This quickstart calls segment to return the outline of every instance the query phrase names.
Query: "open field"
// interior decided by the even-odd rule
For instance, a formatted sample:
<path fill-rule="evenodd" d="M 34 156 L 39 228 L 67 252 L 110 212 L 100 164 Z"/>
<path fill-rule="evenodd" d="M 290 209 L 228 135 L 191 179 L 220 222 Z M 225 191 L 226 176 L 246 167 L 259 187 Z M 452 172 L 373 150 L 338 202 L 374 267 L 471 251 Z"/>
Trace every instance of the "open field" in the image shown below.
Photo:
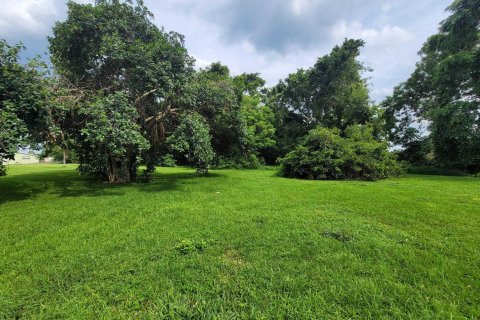
<path fill-rule="evenodd" d="M 10 166 L 8 176 L 0 178 L 0 318 L 116 318 L 273 319 L 351 318 L 356 319 L 480 319 L 480 179 L 464 177 L 412 176 L 376 182 L 331 182 L 291 180 L 277 177 L 274 170 L 247 171 L 235 170 L 214 171 L 209 177 L 197 177 L 192 170 L 183 168 L 160 168 L 151 184 L 109 185 L 94 182 L 77 174 L 74 166 L 48 165 Z"/>

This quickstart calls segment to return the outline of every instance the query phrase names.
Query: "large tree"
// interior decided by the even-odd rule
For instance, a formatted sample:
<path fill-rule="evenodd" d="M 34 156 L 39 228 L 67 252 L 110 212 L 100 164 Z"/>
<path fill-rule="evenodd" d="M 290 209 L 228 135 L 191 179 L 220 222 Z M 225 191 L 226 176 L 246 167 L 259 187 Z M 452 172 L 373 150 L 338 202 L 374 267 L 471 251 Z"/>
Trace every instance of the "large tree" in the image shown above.
<path fill-rule="evenodd" d="M 366 83 L 362 73 L 367 70 L 358 60 L 361 48 L 365 43 L 361 40 L 346 39 L 342 45 L 334 47 L 331 53 L 319 58 L 313 67 L 306 70 L 302 69 L 290 75 L 269 91 L 269 103 L 275 112 L 280 155 L 284 154 L 292 149 L 296 144 L 298 138 L 304 135 L 311 129 L 318 125 L 330 128 L 338 128 L 342 131 L 352 124 L 363 124 L 369 121 L 371 117 L 370 99 Z"/>
<path fill-rule="evenodd" d="M 128 116 L 128 123 L 119 123 L 114 117 L 108 119 L 111 131 L 92 130 L 81 126 L 76 128 L 76 141 L 84 152 L 80 152 L 80 161 L 85 171 L 104 177 L 113 182 L 127 182 L 136 178 L 136 166 L 141 159 L 147 162 L 150 171 L 160 155 L 161 146 L 166 137 L 165 123 L 169 115 L 175 114 L 187 82 L 193 71 L 192 67 L 193 61 L 185 49 L 183 36 L 173 32 L 167 33 L 155 26 L 152 20 L 152 15 L 141 1 L 97 0 L 94 5 L 88 4 L 84 5 L 69 1 L 67 20 L 56 24 L 53 30 L 53 36 L 49 39 L 53 65 L 59 77 L 82 104 L 81 112 L 76 112 L 78 123 L 87 124 L 97 121 L 96 116 L 100 115 L 109 117 L 112 107 L 125 111 Z M 104 144 L 100 142 L 105 138 L 116 142 L 110 145 L 115 150 L 105 153 Z M 120 140 L 110 135 L 126 128 L 125 135 Z"/>
<path fill-rule="evenodd" d="M 44 140 L 47 124 L 48 114 L 46 110 L 49 95 L 45 78 L 44 65 L 36 60 L 32 60 L 25 64 L 20 63 L 18 58 L 19 54 L 23 48 L 21 45 L 9 45 L 5 40 L 0 40 L 0 176 L 6 175 L 6 169 L 3 162 L 12 159 L 19 148 L 40 142 Z"/>
<path fill-rule="evenodd" d="M 440 166 L 455 167 L 474 172 L 480 171 L 480 0 L 456 0 L 447 8 L 451 15 L 440 24 L 439 32 L 429 38 L 420 51 L 421 60 L 408 80 L 397 87 L 391 97 L 387 98 L 383 104 L 386 110 L 385 115 L 392 140 L 407 147 L 417 144 L 424 139 L 418 132 L 419 125 L 427 122 L 434 151 L 434 161 Z"/>
<path fill-rule="evenodd" d="M 189 92 L 187 96 L 189 101 L 187 108 L 200 114 L 208 123 L 212 137 L 212 146 L 215 152 L 218 157 L 231 159 L 237 157 L 242 154 L 245 146 L 246 132 L 245 124 L 241 115 L 241 97 L 238 93 L 239 91 L 230 75 L 230 71 L 228 67 L 217 62 L 198 72 L 197 72 L 189 86 Z"/>

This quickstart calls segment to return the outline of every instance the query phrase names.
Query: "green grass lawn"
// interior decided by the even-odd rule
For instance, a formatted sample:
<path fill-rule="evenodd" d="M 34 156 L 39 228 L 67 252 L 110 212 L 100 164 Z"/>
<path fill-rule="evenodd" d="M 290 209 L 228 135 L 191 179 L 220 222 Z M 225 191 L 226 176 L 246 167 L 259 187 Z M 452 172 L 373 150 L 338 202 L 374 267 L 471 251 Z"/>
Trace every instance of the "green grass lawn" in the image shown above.
<path fill-rule="evenodd" d="M 10 166 L 8 176 L 0 178 L 0 318 L 34 318 L 83 319 L 87 318 L 250 319 L 480 319 L 480 179 L 464 177 L 413 176 L 376 182 L 330 182 L 293 180 L 277 177 L 274 170 L 219 170 L 206 177 L 197 177 L 192 170 L 183 168 L 160 168 L 151 184 L 109 185 L 94 182 L 77 174 L 74 166 L 48 165 Z"/>

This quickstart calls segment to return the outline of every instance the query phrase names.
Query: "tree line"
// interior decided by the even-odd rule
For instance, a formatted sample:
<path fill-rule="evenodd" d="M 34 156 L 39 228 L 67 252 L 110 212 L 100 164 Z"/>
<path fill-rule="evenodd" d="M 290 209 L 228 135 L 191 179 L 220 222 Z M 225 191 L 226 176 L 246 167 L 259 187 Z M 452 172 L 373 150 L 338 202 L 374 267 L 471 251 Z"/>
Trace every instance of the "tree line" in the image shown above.
<path fill-rule="evenodd" d="M 61 149 L 65 155 L 77 158 L 80 172 L 111 182 L 148 181 L 157 165 L 192 164 L 201 174 L 213 167 L 256 168 L 264 164 L 279 164 L 283 176 L 311 179 L 378 179 L 401 173 L 401 166 L 395 158 L 415 164 L 428 164 L 456 168 L 471 172 L 480 172 L 479 41 L 479 1 L 457 0 L 449 8 L 451 16 L 440 24 L 439 33 L 428 39 L 421 52 L 421 60 L 410 79 L 396 88 L 393 95 L 377 106 L 371 102 L 365 73 L 370 70 L 358 60 L 363 40 L 347 39 L 328 54 L 319 58 L 311 68 L 298 70 L 269 89 L 259 73 L 232 76 L 228 67 L 217 62 L 203 69 L 195 70 L 193 57 L 189 56 L 183 35 L 158 28 L 153 22 L 153 16 L 142 1 L 97 0 L 94 4 L 79 4 L 69 0 L 67 20 L 56 23 L 49 41 L 51 67 L 36 58 L 21 64 L 18 56 L 24 47 L 0 41 L 0 160 L 11 159 L 19 147 L 40 144 L 48 151 Z M 418 125 L 428 121 L 429 135 L 420 135 Z M 391 145 L 402 145 L 401 151 L 390 152 Z M 0 175 L 6 174 L 6 166 L 0 163 Z"/>

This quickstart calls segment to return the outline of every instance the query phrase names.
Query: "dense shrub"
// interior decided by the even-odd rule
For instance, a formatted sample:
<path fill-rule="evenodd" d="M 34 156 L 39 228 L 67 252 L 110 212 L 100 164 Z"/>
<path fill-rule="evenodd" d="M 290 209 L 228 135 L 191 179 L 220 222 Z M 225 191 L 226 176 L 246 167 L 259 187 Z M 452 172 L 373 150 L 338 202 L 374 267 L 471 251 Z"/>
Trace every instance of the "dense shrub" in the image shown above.
<path fill-rule="evenodd" d="M 452 176 L 467 176 L 466 172 L 459 169 L 445 168 L 430 166 L 410 166 L 407 171 L 409 174 L 428 175 Z"/>
<path fill-rule="evenodd" d="M 434 155 L 432 140 L 428 137 L 424 137 L 404 144 L 404 149 L 396 152 L 399 161 L 403 161 L 407 162 L 412 165 L 417 166 L 427 166 L 432 164 Z"/>
<path fill-rule="evenodd" d="M 345 131 L 343 137 L 338 129 L 328 129 L 320 127 L 310 131 L 297 148 L 280 160 L 280 174 L 287 177 L 316 180 L 332 180 L 345 179 L 376 180 L 400 174 L 402 170 L 394 155 L 388 151 L 388 146 L 386 142 L 374 140 L 372 127 L 366 126 L 350 126 Z"/>
<path fill-rule="evenodd" d="M 259 157 L 252 153 L 251 154 L 240 156 L 227 158 L 223 157 L 219 157 L 216 159 L 215 168 L 218 169 L 258 169 L 265 166 L 265 162 L 263 158 Z"/>
<path fill-rule="evenodd" d="M 163 167 L 176 167 L 177 165 L 177 163 L 175 159 L 172 154 L 166 154 L 161 157 L 160 158 L 159 165 Z"/>
<path fill-rule="evenodd" d="M 208 126 L 203 117 L 197 113 L 190 113 L 183 116 L 178 127 L 171 136 L 167 139 L 167 143 L 172 151 L 176 153 L 179 153 L 185 157 L 189 163 L 190 163 L 196 167 L 198 173 L 207 173 L 210 167 L 214 157 L 214 152 L 212 148 L 210 131 Z"/>

